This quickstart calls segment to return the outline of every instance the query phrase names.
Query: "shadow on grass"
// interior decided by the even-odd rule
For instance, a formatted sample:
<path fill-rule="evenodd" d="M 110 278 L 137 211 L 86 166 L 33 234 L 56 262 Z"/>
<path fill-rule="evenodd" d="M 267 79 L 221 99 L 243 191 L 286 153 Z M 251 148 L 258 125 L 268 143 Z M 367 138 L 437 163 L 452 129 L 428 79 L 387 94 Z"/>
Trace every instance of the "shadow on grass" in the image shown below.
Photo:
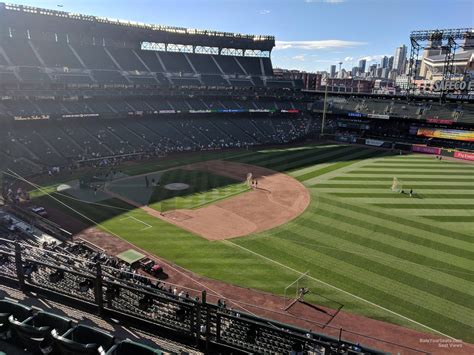
<path fill-rule="evenodd" d="M 231 161 L 264 167 L 276 171 L 292 171 L 326 163 L 334 164 L 346 162 L 354 162 L 370 158 L 397 155 L 397 153 L 368 147 L 340 145 L 330 145 L 328 146 L 311 146 L 304 149 L 291 149 L 250 151 L 236 157 L 217 152 L 207 157 L 213 160 L 223 158 Z M 53 193 L 54 199 L 48 196 L 35 197 L 33 203 L 47 208 L 50 213 L 50 219 L 74 233 L 134 210 L 136 207 L 116 198 L 112 198 L 96 203 L 77 200 L 70 195 Z M 220 189 L 243 182 L 206 172 L 178 169 L 165 171 L 161 177 L 158 186 L 150 186 L 148 205 L 152 205 L 177 198 L 193 198 L 193 195 L 208 193 L 215 189 Z M 188 184 L 188 189 L 175 191 L 164 188 L 167 184 L 176 182 Z M 145 187 L 145 176 L 137 177 L 137 182 Z M 130 195 L 120 194 L 133 200 L 133 188 Z M 149 166 L 143 172 L 150 172 Z M 341 168 L 340 164 L 334 168 Z M 183 164 L 188 163 L 183 159 Z M 213 202 L 212 197 L 208 202 Z M 206 204 L 206 198 L 202 204 Z"/>

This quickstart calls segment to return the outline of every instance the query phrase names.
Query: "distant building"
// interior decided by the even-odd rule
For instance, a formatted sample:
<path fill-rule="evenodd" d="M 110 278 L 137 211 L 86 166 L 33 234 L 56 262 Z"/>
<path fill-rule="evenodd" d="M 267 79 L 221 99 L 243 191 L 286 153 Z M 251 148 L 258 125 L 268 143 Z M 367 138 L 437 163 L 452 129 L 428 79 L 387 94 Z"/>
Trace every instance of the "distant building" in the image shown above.
<path fill-rule="evenodd" d="M 394 82 L 390 80 L 388 80 L 378 79 L 374 81 L 373 89 L 373 93 L 378 94 L 394 94 L 396 91 L 394 84 Z M 385 69 L 387 68 L 382 68 Z"/>
<path fill-rule="evenodd" d="M 302 73 L 301 79 L 303 80 L 303 88 L 306 90 L 319 90 L 321 87 L 322 74 L 311 73 Z"/>
<path fill-rule="evenodd" d="M 389 60 L 390 59 L 386 56 L 384 56 L 381 61 L 381 68 L 388 68 Z"/>
<path fill-rule="evenodd" d="M 330 76 L 331 78 L 335 78 L 336 74 L 336 65 L 331 65 L 330 70 Z"/>
<path fill-rule="evenodd" d="M 407 48 L 405 45 L 401 45 L 401 46 L 397 48 L 395 53 L 393 65 L 393 69 L 397 71 L 398 74 L 405 74 L 406 65 L 407 59 Z"/>
<path fill-rule="evenodd" d="M 388 60 L 388 64 L 387 69 L 388 67 L 389 71 L 393 69 L 394 56 L 390 56 Z"/>
<path fill-rule="evenodd" d="M 374 65 L 370 65 L 368 72 L 371 77 L 376 77 L 377 68 L 377 64 L 372 64 Z"/>
<path fill-rule="evenodd" d="M 409 81 L 409 77 L 406 75 L 398 75 L 395 80 L 395 85 L 402 90 L 406 90 L 408 89 Z"/>
<path fill-rule="evenodd" d="M 361 93 L 371 93 L 373 86 L 373 81 L 369 80 L 358 79 L 348 78 L 341 79 L 337 78 L 327 78 L 322 80 L 322 85 L 321 90 L 325 90 L 325 86 L 328 85 L 328 91 L 333 92 Z"/>
<path fill-rule="evenodd" d="M 365 59 L 361 59 L 359 62 L 358 69 L 359 67 L 359 73 L 364 73 L 366 68 L 366 61 Z"/>

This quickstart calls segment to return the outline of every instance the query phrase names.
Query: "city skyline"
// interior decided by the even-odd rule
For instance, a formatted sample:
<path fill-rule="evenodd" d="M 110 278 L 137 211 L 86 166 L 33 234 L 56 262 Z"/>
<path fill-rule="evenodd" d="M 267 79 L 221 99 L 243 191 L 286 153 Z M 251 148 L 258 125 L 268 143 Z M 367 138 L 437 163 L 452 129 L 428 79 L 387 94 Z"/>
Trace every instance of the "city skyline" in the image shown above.
<path fill-rule="evenodd" d="M 463 0 L 454 0 L 450 2 L 450 12 L 456 16 L 447 16 L 441 11 L 431 11 L 427 17 L 426 9 L 438 5 L 443 6 L 443 0 L 419 0 L 415 1 L 401 0 L 259 0 L 182 0 L 178 2 L 170 0 L 137 0 L 131 5 L 130 1 L 122 0 L 111 1 L 107 0 L 100 1 L 86 0 L 79 2 L 71 0 L 56 1 L 50 0 L 12 0 L 13 3 L 86 14 L 165 25 L 253 34 L 267 34 L 276 36 L 276 46 L 272 53 L 273 67 L 303 70 L 308 72 L 329 71 L 332 64 L 343 63 L 341 67 L 349 71 L 362 59 L 367 60 L 367 67 L 395 54 L 395 48 L 403 44 L 409 47 L 409 34 L 411 30 L 442 28 L 472 27 L 473 2 Z M 405 10 L 410 5 L 410 11 Z"/>

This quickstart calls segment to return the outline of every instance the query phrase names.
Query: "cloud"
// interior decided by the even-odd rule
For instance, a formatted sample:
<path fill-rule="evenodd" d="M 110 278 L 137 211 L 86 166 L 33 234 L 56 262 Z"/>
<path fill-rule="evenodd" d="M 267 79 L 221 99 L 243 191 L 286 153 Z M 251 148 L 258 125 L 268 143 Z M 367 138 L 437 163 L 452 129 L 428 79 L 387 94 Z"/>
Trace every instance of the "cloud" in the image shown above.
<path fill-rule="evenodd" d="M 390 57 L 390 55 L 386 54 L 381 54 L 379 55 L 368 55 L 360 58 L 357 60 L 366 60 L 368 62 L 379 61 L 385 56 Z"/>
<path fill-rule="evenodd" d="M 345 57 L 344 60 L 346 62 L 352 62 L 354 59 L 354 57 L 353 57 L 347 56 L 349 57 Z"/>
<path fill-rule="evenodd" d="M 291 59 L 299 61 L 305 61 L 305 55 L 295 55 L 297 56 L 293 56 Z"/>
<path fill-rule="evenodd" d="M 260 15 L 266 15 L 271 13 L 271 10 L 263 9 L 265 10 L 260 10 Z"/>
<path fill-rule="evenodd" d="M 288 49 L 292 48 L 310 50 L 330 49 L 339 48 L 352 48 L 358 46 L 366 45 L 366 42 L 349 41 L 341 40 L 317 40 L 313 41 L 276 41 L 276 45 L 275 49 L 280 50 Z"/>
<path fill-rule="evenodd" d="M 347 0 L 305 0 L 306 3 L 322 3 L 335 4 L 339 4 L 344 2 Z"/>

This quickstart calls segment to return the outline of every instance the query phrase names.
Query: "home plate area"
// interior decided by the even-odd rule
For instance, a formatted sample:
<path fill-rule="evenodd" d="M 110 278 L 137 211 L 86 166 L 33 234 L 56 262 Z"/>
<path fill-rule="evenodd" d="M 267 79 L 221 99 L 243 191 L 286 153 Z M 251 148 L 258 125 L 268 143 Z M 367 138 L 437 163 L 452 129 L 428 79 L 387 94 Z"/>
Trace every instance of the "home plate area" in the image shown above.
<path fill-rule="evenodd" d="M 153 227 L 149 224 L 133 216 L 127 216 L 119 220 L 122 221 L 127 220 L 131 220 L 136 222 L 144 226 L 143 227 L 143 228 L 139 230 L 142 231 L 147 230 Z"/>

